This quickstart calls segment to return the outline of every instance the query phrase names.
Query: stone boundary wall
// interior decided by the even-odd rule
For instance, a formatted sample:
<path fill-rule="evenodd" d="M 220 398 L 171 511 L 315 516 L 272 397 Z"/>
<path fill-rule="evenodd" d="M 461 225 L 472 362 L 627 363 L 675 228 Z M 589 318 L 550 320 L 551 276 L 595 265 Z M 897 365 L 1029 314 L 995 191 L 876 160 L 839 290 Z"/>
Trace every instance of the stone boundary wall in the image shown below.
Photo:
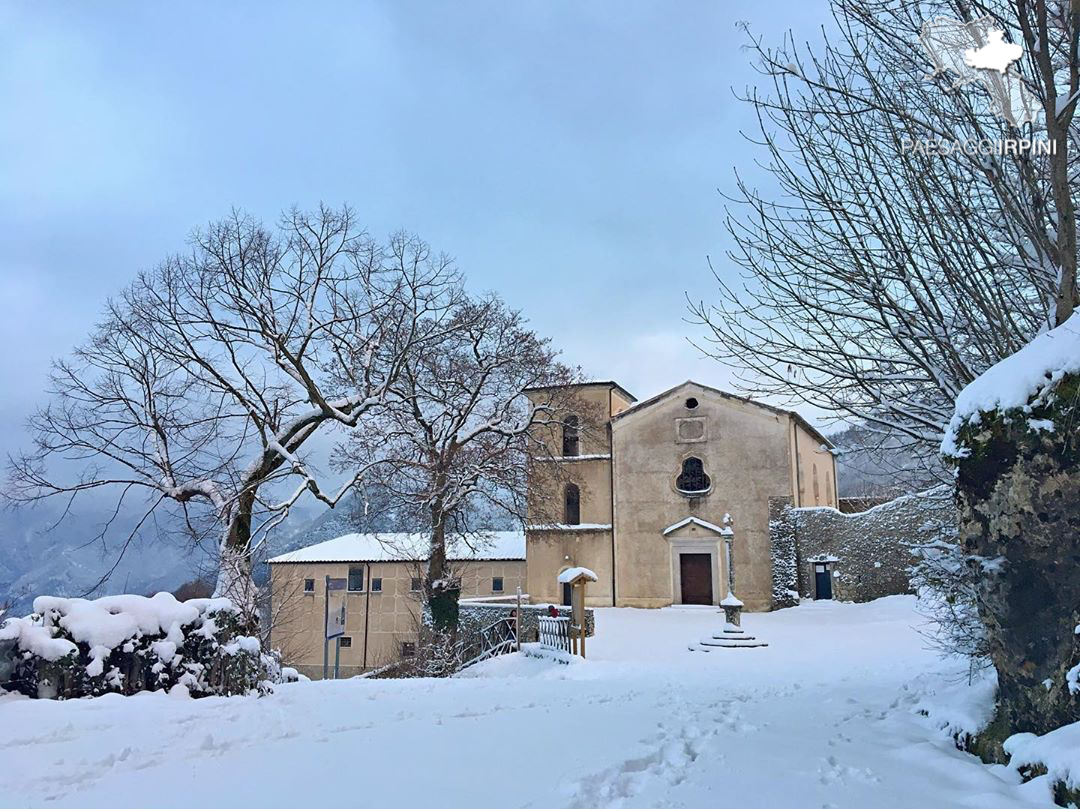
<path fill-rule="evenodd" d="M 462 632 L 478 632 L 501 619 L 509 618 L 516 607 L 516 603 L 474 602 L 463 602 L 459 603 L 460 627 Z M 521 621 L 521 643 L 534 642 L 538 640 L 538 617 L 548 615 L 549 604 L 524 604 L 522 608 Z M 595 635 L 595 617 L 593 609 L 585 608 L 586 638 Z M 556 605 L 561 617 L 571 617 L 571 607 Z"/>
<path fill-rule="evenodd" d="M 833 599 L 860 602 L 890 595 L 911 592 L 909 569 L 915 561 L 910 548 L 932 540 L 945 527 L 956 527 L 957 517 L 951 490 L 943 486 L 896 499 L 862 512 L 846 514 L 829 507 L 792 508 L 789 497 L 770 497 L 770 542 L 773 559 L 773 609 L 796 605 L 800 599 L 813 599 L 815 595 L 814 562 L 826 561 L 832 575 Z"/>

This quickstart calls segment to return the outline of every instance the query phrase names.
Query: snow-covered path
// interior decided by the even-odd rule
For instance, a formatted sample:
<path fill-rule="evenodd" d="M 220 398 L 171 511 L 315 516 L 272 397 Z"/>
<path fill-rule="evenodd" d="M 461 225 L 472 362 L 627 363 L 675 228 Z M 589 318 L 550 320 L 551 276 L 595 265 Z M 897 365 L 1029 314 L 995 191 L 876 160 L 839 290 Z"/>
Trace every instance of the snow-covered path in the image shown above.
<path fill-rule="evenodd" d="M 94 808 L 142 802 L 155 807 L 411 805 L 428 792 L 444 807 L 772 807 L 1051 806 L 1045 794 L 1018 785 L 1004 768 L 989 768 L 960 752 L 913 709 L 919 698 L 955 672 L 922 647 L 911 598 L 895 597 L 864 605 L 814 604 L 770 614 L 746 616 L 746 627 L 770 642 L 769 648 L 690 653 L 686 645 L 718 627 L 721 618 L 711 609 L 599 610 L 588 662 L 567 666 L 519 656 L 499 658 L 451 681 L 345 681 L 284 686 L 273 697 L 193 700 L 157 695 L 61 702 L 0 698 L 0 806 Z"/>

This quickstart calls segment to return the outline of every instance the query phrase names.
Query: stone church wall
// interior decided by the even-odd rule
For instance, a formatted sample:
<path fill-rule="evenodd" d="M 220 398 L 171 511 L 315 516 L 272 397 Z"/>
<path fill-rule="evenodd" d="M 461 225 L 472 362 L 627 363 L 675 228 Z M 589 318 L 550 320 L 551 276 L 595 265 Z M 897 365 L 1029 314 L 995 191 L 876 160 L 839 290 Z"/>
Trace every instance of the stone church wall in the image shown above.
<path fill-rule="evenodd" d="M 832 578 L 832 595 L 837 600 L 862 602 L 888 595 L 911 592 L 908 570 L 914 562 L 912 547 L 928 541 L 938 534 L 943 525 L 955 525 L 957 518 L 951 492 L 945 486 L 898 498 L 863 512 L 847 514 L 831 508 L 793 508 L 789 497 L 770 497 L 770 543 L 773 559 L 773 609 L 796 605 L 799 599 L 815 598 L 815 563 L 826 563 Z"/>

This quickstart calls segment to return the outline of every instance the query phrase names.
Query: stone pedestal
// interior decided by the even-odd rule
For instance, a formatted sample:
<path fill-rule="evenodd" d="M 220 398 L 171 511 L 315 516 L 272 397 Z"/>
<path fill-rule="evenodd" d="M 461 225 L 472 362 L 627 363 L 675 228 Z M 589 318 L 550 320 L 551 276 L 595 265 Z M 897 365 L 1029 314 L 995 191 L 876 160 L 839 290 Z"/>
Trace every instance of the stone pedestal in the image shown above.
<path fill-rule="evenodd" d="M 730 591 L 720 604 L 725 616 L 725 623 L 721 631 L 688 647 L 690 651 L 696 651 L 709 652 L 717 648 L 752 648 L 768 646 L 768 644 L 745 632 L 741 627 L 741 614 L 744 604 Z"/>

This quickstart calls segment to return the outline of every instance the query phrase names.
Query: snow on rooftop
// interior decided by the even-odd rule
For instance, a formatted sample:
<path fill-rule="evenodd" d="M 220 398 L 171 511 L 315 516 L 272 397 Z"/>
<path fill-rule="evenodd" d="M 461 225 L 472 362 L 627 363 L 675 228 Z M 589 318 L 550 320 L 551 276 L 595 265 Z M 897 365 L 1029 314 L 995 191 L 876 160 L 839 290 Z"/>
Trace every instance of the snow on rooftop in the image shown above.
<path fill-rule="evenodd" d="M 580 567 L 573 567 L 563 571 L 558 576 L 558 583 L 563 584 L 570 583 L 583 576 L 590 581 L 594 582 L 598 581 L 597 574 L 588 568 Z"/>
<path fill-rule="evenodd" d="M 954 414 L 947 428 L 941 449 L 942 454 L 949 457 L 960 457 L 964 451 L 956 444 L 957 432 L 967 423 L 983 412 L 1004 411 L 1025 406 L 1048 386 L 1070 373 L 1080 373 L 1080 312 L 1076 312 L 1062 325 L 1038 336 L 1019 351 L 995 364 L 965 387 L 958 396 Z"/>
<path fill-rule="evenodd" d="M 427 559 L 429 535 L 417 533 L 351 533 L 274 557 L 269 563 L 381 562 L 390 561 L 411 561 Z M 448 537 L 448 555 L 451 560 L 472 561 L 503 559 L 525 560 L 525 537 L 522 531 L 500 531 L 480 534 L 467 540 Z"/>

